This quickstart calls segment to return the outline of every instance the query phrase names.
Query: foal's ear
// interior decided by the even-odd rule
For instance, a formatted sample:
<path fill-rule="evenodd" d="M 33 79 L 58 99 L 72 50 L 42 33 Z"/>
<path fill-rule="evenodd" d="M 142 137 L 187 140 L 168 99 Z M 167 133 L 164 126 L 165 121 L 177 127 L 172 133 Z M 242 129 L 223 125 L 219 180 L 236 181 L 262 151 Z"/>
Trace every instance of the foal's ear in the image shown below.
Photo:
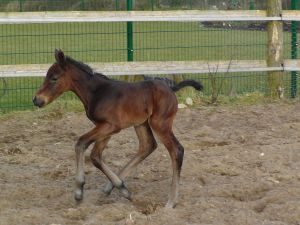
<path fill-rule="evenodd" d="M 55 49 L 55 58 L 58 64 L 62 67 L 64 67 L 64 66 L 66 62 L 66 58 L 62 50 L 58 49 L 60 50 Z"/>

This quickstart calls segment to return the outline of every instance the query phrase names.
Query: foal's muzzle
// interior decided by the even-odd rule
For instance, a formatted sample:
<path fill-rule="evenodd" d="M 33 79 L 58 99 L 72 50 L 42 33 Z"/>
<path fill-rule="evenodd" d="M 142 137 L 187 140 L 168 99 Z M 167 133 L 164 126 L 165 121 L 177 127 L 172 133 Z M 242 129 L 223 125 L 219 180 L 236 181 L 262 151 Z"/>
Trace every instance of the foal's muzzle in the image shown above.
<path fill-rule="evenodd" d="M 33 98 L 33 104 L 36 106 L 40 107 L 44 106 L 45 103 L 44 100 L 40 99 L 35 96 Z"/>

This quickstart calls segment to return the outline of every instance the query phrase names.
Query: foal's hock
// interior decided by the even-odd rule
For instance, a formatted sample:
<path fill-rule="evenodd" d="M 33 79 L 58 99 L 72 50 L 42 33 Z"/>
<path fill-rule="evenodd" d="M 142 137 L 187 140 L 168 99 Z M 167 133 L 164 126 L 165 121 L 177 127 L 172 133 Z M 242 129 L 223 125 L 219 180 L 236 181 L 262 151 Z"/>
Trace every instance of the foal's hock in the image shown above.
<path fill-rule="evenodd" d="M 80 201 L 83 197 L 83 189 L 85 181 L 84 174 L 84 152 L 93 142 L 94 144 L 91 154 L 91 159 L 93 164 L 106 175 L 109 180 L 104 189 L 105 193 L 110 194 L 114 187 L 118 188 L 124 197 L 131 199 L 131 194 L 124 184 L 124 180 L 136 166 L 156 149 L 157 145 L 152 132 L 154 131 L 167 149 L 172 160 L 173 174 L 171 188 L 168 202 L 165 206 L 171 208 L 176 205 L 178 198 L 178 193 L 180 173 L 184 154 L 184 149 L 177 139 L 174 135 L 172 129 L 172 124 L 177 111 L 177 107 L 178 103 L 174 92 L 185 86 L 192 86 L 198 90 L 202 90 L 202 84 L 192 80 L 184 81 L 171 87 L 167 86 L 165 82 L 158 80 L 148 80 L 137 83 L 130 83 L 113 80 L 99 73 L 94 73 L 90 67 L 67 56 L 60 50 L 55 50 L 55 57 L 56 61 L 48 70 L 45 80 L 33 99 L 33 103 L 37 106 L 42 107 L 48 104 L 54 100 L 64 92 L 71 91 L 75 93 L 83 103 L 87 117 L 94 123 L 95 127 L 90 131 L 80 137 L 77 142 L 75 147 L 76 155 L 76 179 L 75 200 Z M 135 128 L 136 133 L 139 140 L 139 148 L 136 154 L 117 175 L 102 161 L 102 153 L 110 138 L 113 134 L 117 133 L 123 129 L 132 126 Z"/>

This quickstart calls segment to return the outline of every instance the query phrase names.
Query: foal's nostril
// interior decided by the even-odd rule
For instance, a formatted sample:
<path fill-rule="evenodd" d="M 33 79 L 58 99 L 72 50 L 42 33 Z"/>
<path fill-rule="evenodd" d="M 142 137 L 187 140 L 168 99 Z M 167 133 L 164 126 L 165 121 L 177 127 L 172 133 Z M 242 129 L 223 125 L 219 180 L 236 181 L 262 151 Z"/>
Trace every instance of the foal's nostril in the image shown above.
<path fill-rule="evenodd" d="M 42 107 L 44 105 L 44 101 L 40 99 L 36 98 L 36 96 L 34 96 L 33 100 L 32 100 L 34 105 L 40 107 Z"/>
<path fill-rule="evenodd" d="M 36 106 L 36 102 L 37 102 L 36 96 L 34 96 L 32 100 L 34 105 Z"/>

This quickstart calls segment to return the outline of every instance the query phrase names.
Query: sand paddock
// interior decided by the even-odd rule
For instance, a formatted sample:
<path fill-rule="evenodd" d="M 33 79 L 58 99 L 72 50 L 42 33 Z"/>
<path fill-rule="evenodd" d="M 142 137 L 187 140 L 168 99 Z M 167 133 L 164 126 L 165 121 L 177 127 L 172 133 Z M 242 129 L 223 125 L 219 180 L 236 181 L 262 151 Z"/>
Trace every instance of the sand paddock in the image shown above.
<path fill-rule="evenodd" d="M 171 178 L 171 163 L 167 150 L 159 143 L 158 149 L 143 162 L 125 182 L 133 194 L 133 202 L 124 199 L 116 189 L 108 198 L 100 191 L 108 179 L 92 165 L 87 150 L 85 167 L 86 181 L 84 199 L 78 206 L 73 198 L 75 166 L 75 157 L 74 146 L 78 137 L 93 127 L 83 113 L 66 112 L 62 110 L 26 112 L 0 120 L 0 225 L 29 225 L 72 224 L 76 225 L 125 224 L 181 225 L 185 224 L 240 225 L 275 225 L 300 224 L 300 103 L 275 103 L 265 105 L 230 107 L 204 107 L 188 109 L 179 109 L 174 126 L 174 132 L 185 148 L 185 152 L 180 189 L 180 201 L 176 208 L 171 210 L 163 207 L 167 200 Z M 133 129 L 127 129 L 112 138 L 104 152 L 105 162 L 116 172 L 133 156 L 138 143 Z"/>

